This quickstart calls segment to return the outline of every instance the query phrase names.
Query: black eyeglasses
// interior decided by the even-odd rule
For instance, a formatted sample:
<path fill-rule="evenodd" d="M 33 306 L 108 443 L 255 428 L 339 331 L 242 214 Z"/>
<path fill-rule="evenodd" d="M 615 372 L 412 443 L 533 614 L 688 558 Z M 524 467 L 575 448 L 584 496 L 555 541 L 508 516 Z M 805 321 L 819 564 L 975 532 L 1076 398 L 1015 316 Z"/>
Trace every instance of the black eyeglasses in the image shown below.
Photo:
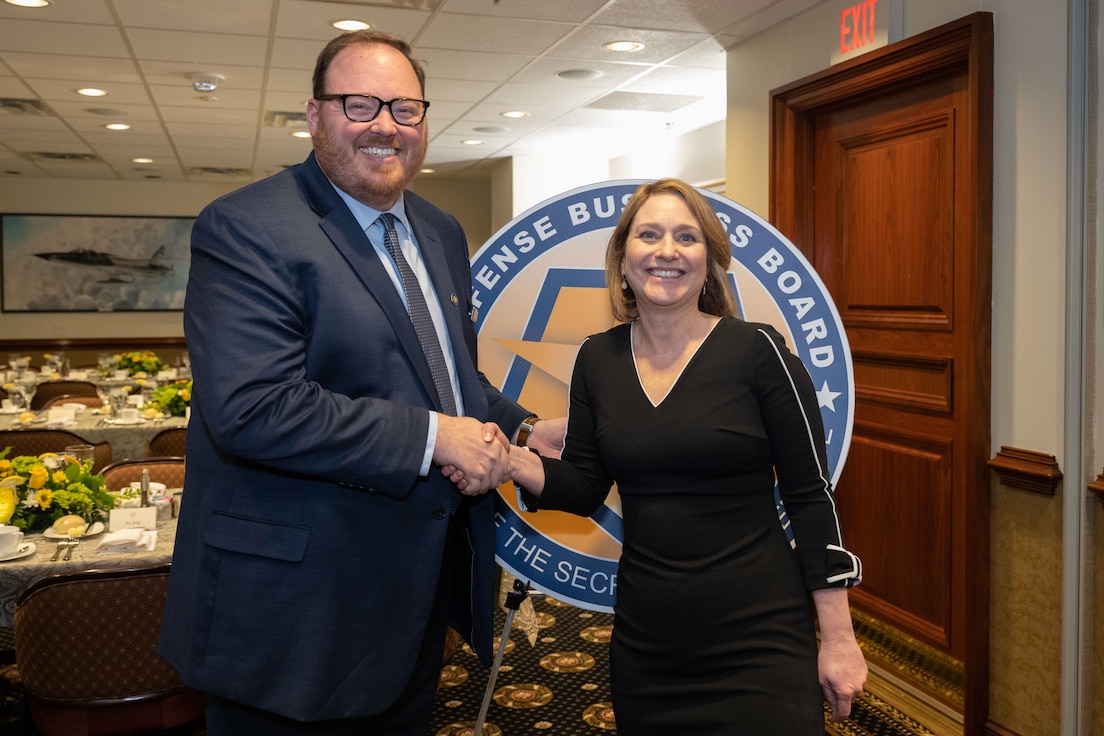
<path fill-rule="evenodd" d="M 346 117 L 354 122 L 366 123 L 375 119 L 383 107 L 387 107 L 395 123 L 406 126 L 417 126 L 423 121 L 427 110 L 430 105 L 428 101 L 410 98 L 396 98 L 386 101 L 371 95 L 355 94 L 328 94 L 317 97 L 318 101 L 340 100 Z"/>

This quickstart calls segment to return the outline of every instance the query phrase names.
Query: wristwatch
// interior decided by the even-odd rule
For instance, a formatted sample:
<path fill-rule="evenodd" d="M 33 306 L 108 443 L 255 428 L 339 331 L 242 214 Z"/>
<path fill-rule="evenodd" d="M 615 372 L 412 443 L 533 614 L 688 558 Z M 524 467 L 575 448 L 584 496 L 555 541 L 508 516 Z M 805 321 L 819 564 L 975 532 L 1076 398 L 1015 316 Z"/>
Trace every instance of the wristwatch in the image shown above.
<path fill-rule="evenodd" d="M 533 429 L 535 424 L 539 421 L 539 417 L 535 415 L 530 415 L 523 420 L 519 428 L 517 438 L 517 445 L 521 447 L 527 447 L 527 441 Z"/>

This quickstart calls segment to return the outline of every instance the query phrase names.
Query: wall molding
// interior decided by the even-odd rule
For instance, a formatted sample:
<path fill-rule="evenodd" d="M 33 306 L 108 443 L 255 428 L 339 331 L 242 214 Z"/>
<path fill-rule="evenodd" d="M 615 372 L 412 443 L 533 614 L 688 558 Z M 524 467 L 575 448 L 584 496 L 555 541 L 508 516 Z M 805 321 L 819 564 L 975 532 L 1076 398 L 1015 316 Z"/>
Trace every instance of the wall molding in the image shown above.
<path fill-rule="evenodd" d="M 1091 482 L 1087 485 L 1087 489 L 1103 502 L 1104 502 L 1104 472 L 1103 472 L 1097 476 L 1096 480 Z"/>
<path fill-rule="evenodd" d="M 986 463 L 994 470 L 1003 485 L 1051 496 L 1055 495 L 1058 483 L 1063 476 L 1055 456 L 1051 454 L 1006 446 L 1002 446 L 1000 451 Z"/>
<path fill-rule="evenodd" d="M 1020 734 L 1005 728 L 989 719 L 985 725 L 985 736 L 1020 736 Z"/>

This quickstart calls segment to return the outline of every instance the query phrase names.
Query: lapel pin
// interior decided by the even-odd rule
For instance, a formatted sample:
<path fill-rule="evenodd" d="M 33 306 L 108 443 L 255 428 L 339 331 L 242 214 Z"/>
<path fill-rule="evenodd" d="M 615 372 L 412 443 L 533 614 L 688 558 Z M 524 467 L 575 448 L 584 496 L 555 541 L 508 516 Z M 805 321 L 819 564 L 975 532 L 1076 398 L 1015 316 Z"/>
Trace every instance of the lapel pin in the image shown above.
<path fill-rule="evenodd" d="M 451 301 L 454 306 L 458 305 L 458 298 L 456 294 L 452 294 L 451 297 Z"/>

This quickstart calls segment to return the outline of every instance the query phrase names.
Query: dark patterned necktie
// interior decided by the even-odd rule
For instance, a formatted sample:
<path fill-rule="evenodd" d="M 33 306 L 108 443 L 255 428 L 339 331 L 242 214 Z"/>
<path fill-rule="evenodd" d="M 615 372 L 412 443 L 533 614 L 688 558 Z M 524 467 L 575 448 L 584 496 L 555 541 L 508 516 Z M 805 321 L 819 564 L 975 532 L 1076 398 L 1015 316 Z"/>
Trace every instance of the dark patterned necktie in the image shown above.
<path fill-rule="evenodd" d="M 457 408 L 450 378 L 438 335 L 417 278 L 401 251 L 394 222 L 396 217 L 390 213 L 382 213 L 378 219 L 383 225 L 385 247 L 397 266 L 406 300 L 410 318 L 428 363 L 444 414 L 457 416 Z"/>

